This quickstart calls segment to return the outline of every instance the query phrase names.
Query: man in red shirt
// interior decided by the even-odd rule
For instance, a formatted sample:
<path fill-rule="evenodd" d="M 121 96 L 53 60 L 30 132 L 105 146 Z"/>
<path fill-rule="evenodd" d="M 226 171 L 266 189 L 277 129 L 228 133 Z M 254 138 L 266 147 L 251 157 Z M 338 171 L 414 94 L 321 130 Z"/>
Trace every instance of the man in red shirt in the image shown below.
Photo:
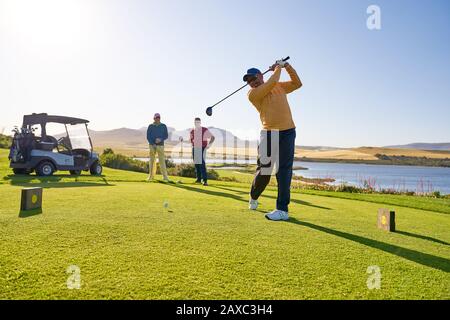
<path fill-rule="evenodd" d="M 205 161 L 206 151 L 211 145 L 214 142 L 215 138 L 207 128 L 201 126 L 201 119 L 197 117 L 195 120 L 195 127 L 191 130 L 190 134 L 190 138 L 192 146 L 192 150 L 196 173 L 197 178 L 196 183 L 201 183 L 203 179 L 203 185 L 207 187 L 207 174 L 206 165 Z"/>

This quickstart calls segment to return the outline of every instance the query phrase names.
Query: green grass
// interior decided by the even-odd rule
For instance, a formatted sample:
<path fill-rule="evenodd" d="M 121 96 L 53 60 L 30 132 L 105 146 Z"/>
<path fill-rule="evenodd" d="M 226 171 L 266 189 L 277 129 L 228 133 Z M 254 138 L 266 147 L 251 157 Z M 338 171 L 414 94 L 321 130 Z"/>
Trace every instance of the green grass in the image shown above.
<path fill-rule="evenodd" d="M 450 198 L 436 198 L 415 196 L 401 195 L 373 194 L 364 194 L 340 192 L 308 190 L 302 190 L 302 193 L 306 194 L 332 197 L 345 199 L 358 200 L 367 202 L 371 202 L 390 205 L 414 208 L 450 214 Z"/>
<path fill-rule="evenodd" d="M 404 202 L 390 196 L 348 199 L 341 198 L 341 193 L 292 192 L 291 219 L 287 222 L 269 222 L 264 217 L 264 212 L 273 209 L 277 191 L 271 187 L 263 195 L 259 212 L 247 211 L 248 183 L 211 182 L 209 188 L 192 184 L 192 179 L 172 177 L 179 184 L 145 183 L 146 174 L 106 169 L 104 177 L 83 176 L 76 178 L 65 175 L 45 179 L 34 177 L 12 177 L 7 166 L 6 151 L 0 149 L 0 173 L 3 177 L 0 183 L 0 299 L 284 299 L 450 299 L 450 215 L 440 212 L 443 202 L 428 198 L 429 206 L 418 197 Z M 19 218 L 20 189 L 25 186 L 44 186 L 43 213 Z M 385 206 L 396 210 L 398 233 L 386 233 L 376 228 L 377 209 Z M 380 266 L 382 275 L 381 290 L 367 289 L 367 267 L 374 265 Z M 68 265 L 77 265 L 81 271 L 81 290 L 69 290 L 66 285 Z"/>

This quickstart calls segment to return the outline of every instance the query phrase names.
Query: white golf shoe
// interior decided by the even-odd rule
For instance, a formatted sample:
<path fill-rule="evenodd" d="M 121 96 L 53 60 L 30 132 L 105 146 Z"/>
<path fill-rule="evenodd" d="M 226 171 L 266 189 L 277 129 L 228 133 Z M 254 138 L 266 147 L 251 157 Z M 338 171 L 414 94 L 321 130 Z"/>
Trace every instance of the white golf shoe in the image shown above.
<path fill-rule="evenodd" d="M 280 210 L 273 210 L 273 211 L 265 215 L 265 216 L 268 220 L 277 221 L 287 221 L 289 218 L 288 212 L 287 212 Z"/>
<path fill-rule="evenodd" d="M 256 210 L 258 206 L 258 202 L 257 200 L 253 200 L 250 196 L 249 205 L 249 209 L 252 210 Z"/>

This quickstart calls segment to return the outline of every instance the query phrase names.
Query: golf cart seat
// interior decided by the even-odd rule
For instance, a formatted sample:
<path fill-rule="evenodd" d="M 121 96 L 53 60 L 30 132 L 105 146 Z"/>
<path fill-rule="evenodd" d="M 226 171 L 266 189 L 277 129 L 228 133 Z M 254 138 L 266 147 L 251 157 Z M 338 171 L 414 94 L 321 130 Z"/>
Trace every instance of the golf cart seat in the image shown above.
<path fill-rule="evenodd" d="M 47 151 L 51 151 L 58 146 L 58 142 L 57 139 L 52 136 L 48 136 L 48 134 L 46 137 L 41 140 L 37 143 L 37 149 Z"/>

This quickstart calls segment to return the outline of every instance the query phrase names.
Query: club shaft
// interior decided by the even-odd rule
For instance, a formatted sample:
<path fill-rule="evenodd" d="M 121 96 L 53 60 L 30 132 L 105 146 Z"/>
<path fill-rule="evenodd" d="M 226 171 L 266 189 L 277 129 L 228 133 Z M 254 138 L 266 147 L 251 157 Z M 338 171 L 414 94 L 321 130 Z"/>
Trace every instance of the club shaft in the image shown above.
<path fill-rule="evenodd" d="M 210 107 L 212 108 L 219 104 L 233 95 L 241 90 L 247 86 L 248 86 L 248 83 L 244 85 L 230 94 L 213 105 Z M 264 75 L 270 71 L 270 69 L 261 74 Z M 290 57 L 288 57 L 284 59 L 282 60 L 285 61 L 289 60 Z"/>
<path fill-rule="evenodd" d="M 227 96 L 218 102 L 211 106 L 211 108 L 212 108 L 219 104 L 230 97 L 244 88 L 248 86 L 248 83 L 244 85 Z M 269 73 L 270 69 L 266 71 L 262 74 L 265 75 L 268 71 Z"/>
<path fill-rule="evenodd" d="M 241 90 L 247 86 L 248 86 L 248 83 L 246 84 L 233 92 L 218 102 L 211 106 L 211 108 L 212 108 L 219 104 L 233 95 Z"/>

